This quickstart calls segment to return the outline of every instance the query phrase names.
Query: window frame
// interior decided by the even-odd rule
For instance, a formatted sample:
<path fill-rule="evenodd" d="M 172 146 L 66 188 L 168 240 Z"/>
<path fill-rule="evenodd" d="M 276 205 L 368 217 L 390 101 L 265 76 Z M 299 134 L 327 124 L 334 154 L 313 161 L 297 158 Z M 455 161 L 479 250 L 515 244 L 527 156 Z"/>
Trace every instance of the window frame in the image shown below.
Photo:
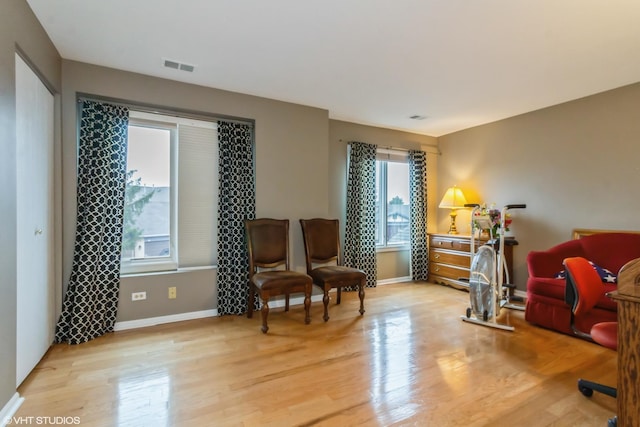
<path fill-rule="evenodd" d="M 379 218 L 376 218 L 376 237 L 380 237 L 380 241 L 376 238 L 376 251 L 380 252 L 404 250 L 409 249 L 410 245 L 410 240 L 403 243 L 389 243 L 387 234 L 388 228 L 388 206 L 388 163 L 390 162 L 408 164 L 409 162 L 408 152 L 402 150 L 382 148 L 378 148 L 376 154 L 376 188 L 379 204 Z M 409 183 L 409 173 L 406 174 L 407 184 Z M 409 191 L 408 198 L 411 196 Z"/>
<path fill-rule="evenodd" d="M 129 126 L 135 126 L 169 130 L 170 134 L 170 160 L 169 169 L 170 177 L 169 200 L 170 207 L 169 232 L 169 238 L 170 254 L 167 256 L 163 256 L 143 258 L 133 258 L 120 261 L 120 275 L 130 275 L 166 271 L 174 271 L 178 269 L 178 264 L 179 256 L 177 246 L 177 184 L 177 148 L 178 143 L 177 138 L 177 123 L 171 121 L 169 117 L 158 114 L 145 113 L 137 111 L 131 110 L 129 118 Z M 128 139 L 127 144 L 131 143 Z"/>

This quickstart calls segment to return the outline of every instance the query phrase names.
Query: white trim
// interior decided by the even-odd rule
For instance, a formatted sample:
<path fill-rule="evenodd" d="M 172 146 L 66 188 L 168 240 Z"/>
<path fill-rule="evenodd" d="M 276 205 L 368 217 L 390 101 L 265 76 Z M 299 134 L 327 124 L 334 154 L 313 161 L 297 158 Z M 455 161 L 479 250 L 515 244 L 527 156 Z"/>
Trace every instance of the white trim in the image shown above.
<path fill-rule="evenodd" d="M 24 397 L 20 397 L 19 393 L 16 392 L 0 411 L 0 427 L 4 427 L 9 424 L 18 409 L 24 401 Z"/>
<path fill-rule="evenodd" d="M 216 309 L 193 312 L 181 313 L 177 314 L 125 321 L 117 322 L 114 326 L 114 331 L 121 331 L 152 326 L 169 323 L 202 318 L 218 316 L 218 311 Z M 275 308 L 284 307 L 285 303 L 284 298 L 270 301 L 270 308 Z M 302 305 L 304 301 L 303 296 L 290 298 L 290 306 L 295 305 Z M 312 295 L 312 302 L 322 301 L 323 295 L 319 294 L 317 295 Z"/>
<path fill-rule="evenodd" d="M 171 315 L 162 316 L 140 319 L 129 321 L 115 322 L 114 331 L 121 331 L 138 328 L 153 326 L 161 324 L 190 320 L 209 317 L 214 317 L 218 315 L 217 309 L 210 309 L 212 310 L 207 310 L 192 312 L 182 313 Z"/>
<path fill-rule="evenodd" d="M 285 301 L 284 297 L 269 301 L 269 308 L 279 308 L 285 306 Z M 290 306 L 298 305 L 302 305 L 304 302 L 304 298 L 301 294 L 300 296 L 292 297 L 290 299 Z M 315 302 L 322 301 L 323 297 L 323 294 L 316 295 L 311 295 L 311 302 Z M 334 292 L 334 289 L 330 290 Z"/>
<path fill-rule="evenodd" d="M 219 315 L 217 309 L 183 313 L 126 321 L 116 322 L 114 327 L 114 331 L 122 331 L 131 329 L 140 328 L 175 322 L 210 317 L 215 317 Z M 376 281 L 378 286 L 397 283 L 410 282 L 413 280 L 408 276 L 396 278 Z M 270 301 L 270 308 L 279 308 L 285 306 L 285 301 L 283 297 Z M 290 298 L 290 306 L 302 305 L 304 301 L 303 295 Z M 311 297 L 311 302 L 318 302 L 323 300 L 323 294 L 318 294 Z M 335 293 L 335 288 L 330 291 Z"/>
<path fill-rule="evenodd" d="M 527 295 L 526 291 L 522 291 L 522 290 L 515 289 L 514 292 L 514 296 L 516 296 L 524 299 L 525 301 Z"/>
<path fill-rule="evenodd" d="M 403 276 L 405 277 L 401 277 L 388 279 L 377 280 L 376 285 L 379 286 L 398 283 L 407 282 L 411 282 L 412 280 L 410 276 Z"/>

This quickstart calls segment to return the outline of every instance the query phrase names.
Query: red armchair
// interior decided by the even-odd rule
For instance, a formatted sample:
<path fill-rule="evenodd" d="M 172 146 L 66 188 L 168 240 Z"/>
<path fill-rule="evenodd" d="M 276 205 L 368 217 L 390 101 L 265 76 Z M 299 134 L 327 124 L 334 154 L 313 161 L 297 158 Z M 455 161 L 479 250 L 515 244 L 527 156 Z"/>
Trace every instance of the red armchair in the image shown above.
<path fill-rule="evenodd" d="M 564 271 L 563 262 L 566 257 L 583 257 L 600 267 L 609 271 L 616 275 L 622 266 L 632 259 L 640 258 L 640 234 L 616 232 L 606 232 L 592 235 L 562 243 L 544 251 L 533 251 L 528 254 L 527 261 L 529 276 L 527 282 L 527 297 L 525 315 L 527 321 L 542 327 L 573 335 L 571 327 L 571 309 L 565 302 L 565 278 L 556 278 L 557 274 Z M 602 285 L 601 296 L 593 309 L 585 315 L 575 319 L 575 324 L 581 331 L 589 331 L 595 323 L 617 321 L 617 307 L 615 302 L 606 296 L 606 293 L 617 289 L 617 283 L 608 283 L 605 278 Z"/>

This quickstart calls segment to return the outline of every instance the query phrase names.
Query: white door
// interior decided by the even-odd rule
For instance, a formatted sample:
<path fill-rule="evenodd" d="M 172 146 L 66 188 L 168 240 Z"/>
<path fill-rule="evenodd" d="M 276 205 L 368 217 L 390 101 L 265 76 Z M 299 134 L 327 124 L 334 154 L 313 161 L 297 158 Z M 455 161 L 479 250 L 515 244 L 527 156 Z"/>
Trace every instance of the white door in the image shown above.
<path fill-rule="evenodd" d="M 53 342 L 55 323 L 54 315 L 53 246 L 53 154 L 54 128 L 54 97 L 30 67 L 16 54 L 16 127 L 17 253 L 17 270 L 16 333 L 17 338 L 16 355 L 16 386 L 20 384 L 37 364 Z"/>

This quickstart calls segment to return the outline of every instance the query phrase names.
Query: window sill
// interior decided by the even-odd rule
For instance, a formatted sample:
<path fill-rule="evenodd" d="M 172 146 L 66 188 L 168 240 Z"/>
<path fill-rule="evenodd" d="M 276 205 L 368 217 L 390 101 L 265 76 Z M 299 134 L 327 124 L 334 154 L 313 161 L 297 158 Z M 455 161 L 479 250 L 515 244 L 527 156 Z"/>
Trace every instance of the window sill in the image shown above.
<path fill-rule="evenodd" d="M 188 267 L 173 269 L 169 270 L 155 271 L 147 271 L 133 272 L 121 273 L 119 277 L 123 278 L 137 277 L 150 276 L 161 275 L 178 274 L 187 273 L 192 271 L 205 270 L 213 270 L 217 269 L 217 265 L 209 265 L 211 266 Z"/>
<path fill-rule="evenodd" d="M 382 246 L 376 247 L 376 253 L 391 252 L 409 251 L 411 246 L 407 245 L 401 245 L 399 246 Z"/>

